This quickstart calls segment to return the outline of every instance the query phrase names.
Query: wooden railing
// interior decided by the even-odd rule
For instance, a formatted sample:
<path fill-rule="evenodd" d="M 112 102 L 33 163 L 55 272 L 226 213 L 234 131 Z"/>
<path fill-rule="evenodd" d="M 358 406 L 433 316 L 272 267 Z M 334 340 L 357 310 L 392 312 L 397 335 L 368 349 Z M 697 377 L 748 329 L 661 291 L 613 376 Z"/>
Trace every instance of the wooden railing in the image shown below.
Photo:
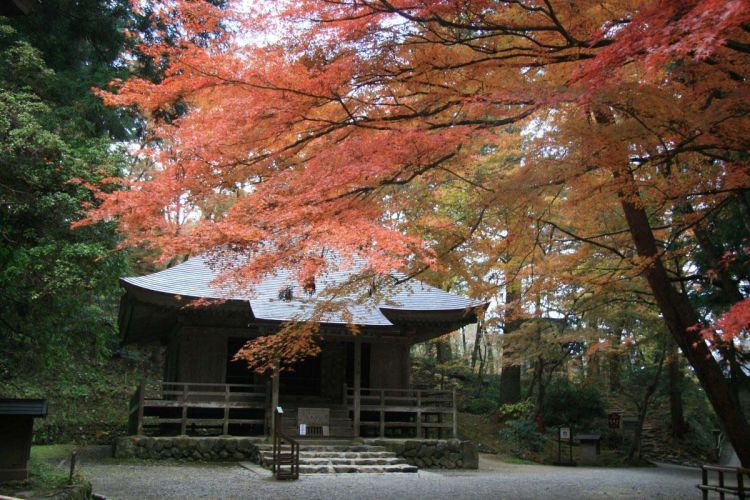
<path fill-rule="evenodd" d="M 279 480 L 295 480 L 299 478 L 299 443 L 294 439 L 286 435 L 282 429 L 282 422 L 283 410 L 279 407 L 274 410 L 274 417 L 275 421 L 274 425 L 273 442 L 273 461 L 272 468 L 274 476 Z M 285 445 L 289 447 L 288 451 L 284 450 Z M 289 469 L 284 469 L 285 465 Z"/>
<path fill-rule="evenodd" d="M 727 467 L 708 465 L 701 466 L 702 476 L 702 483 L 696 486 L 702 491 L 703 500 L 708 500 L 710 492 L 718 493 L 720 499 L 724 499 L 726 494 L 736 496 L 741 500 L 747 498 L 744 483 L 744 476 L 750 477 L 750 469 L 738 467 Z M 711 483 L 709 476 L 709 472 L 717 472 L 717 483 Z M 733 484 L 728 484 L 725 478 L 725 473 L 731 476 L 735 476 Z"/>
<path fill-rule="evenodd" d="M 166 425 L 179 426 L 179 433 L 183 435 L 191 428 L 221 428 L 221 434 L 229 435 L 229 425 L 242 424 L 262 425 L 264 434 L 266 432 L 268 416 L 265 412 L 268 405 L 268 393 L 266 385 L 168 382 L 158 382 L 148 385 L 142 382 L 131 399 L 129 407 L 129 430 L 131 434 L 143 435 L 145 427 L 161 428 Z M 232 414 L 243 410 L 260 410 L 264 412 L 262 418 L 238 417 Z M 191 411 L 205 413 L 201 415 L 191 415 Z"/>
<path fill-rule="evenodd" d="M 344 400 L 349 411 L 353 413 L 354 429 L 355 435 L 359 436 L 361 431 L 360 427 L 377 427 L 379 437 L 386 437 L 386 428 L 414 429 L 416 438 L 424 438 L 431 428 L 437 431 L 437 437 L 443 437 L 443 430 L 449 429 L 452 437 L 457 437 L 457 411 L 455 390 L 391 389 L 363 388 L 359 390 L 344 385 Z M 377 419 L 372 419 L 373 414 L 377 415 Z"/>

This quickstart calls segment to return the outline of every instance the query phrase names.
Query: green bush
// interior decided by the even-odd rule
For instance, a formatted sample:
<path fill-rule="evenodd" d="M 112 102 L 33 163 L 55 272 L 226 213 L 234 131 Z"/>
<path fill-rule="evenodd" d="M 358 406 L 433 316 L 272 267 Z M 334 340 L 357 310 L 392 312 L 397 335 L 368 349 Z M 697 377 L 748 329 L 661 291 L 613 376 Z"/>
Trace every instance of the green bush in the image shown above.
<path fill-rule="evenodd" d="M 496 411 L 499 422 L 514 420 L 529 420 L 533 414 L 534 410 L 534 402 L 530 399 L 503 405 Z"/>
<path fill-rule="evenodd" d="M 594 419 L 604 416 L 605 412 L 603 402 L 599 393 L 596 389 L 589 387 L 580 387 L 573 384 L 564 379 L 556 379 L 548 387 L 542 410 L 542 416 L 546 425 L 551 426 L 574 424 L 580 427 L 585 427 L 591 425 Z"/>
<path fill-rule="evenodd" d="M 545 444 L 547 440 L 546 436 L 538 432 L 534 423 L 528 420 L 511 420 L 506 423 L 506 427 L 499 431 L 500 437 L 509 443 L 513 452 L 520 455 L 524 455 L 524 452 L 531 452 L 538 453 L 543 451 Z"/>
<path fill-rule="evenodd" d="M 471 399 L 465 403 L 463 410 L 464 412 L 477 415 L 490 415 L 497 407 L 497 402 L 496 400 L 480 397 Z"/>

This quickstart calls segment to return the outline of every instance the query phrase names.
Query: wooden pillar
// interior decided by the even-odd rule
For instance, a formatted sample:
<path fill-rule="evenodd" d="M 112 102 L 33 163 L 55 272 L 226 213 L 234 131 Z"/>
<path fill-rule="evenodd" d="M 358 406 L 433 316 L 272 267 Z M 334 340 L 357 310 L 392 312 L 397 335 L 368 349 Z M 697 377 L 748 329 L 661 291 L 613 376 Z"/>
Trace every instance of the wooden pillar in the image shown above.
<path fill-rule="evenodd" d="M 454 439 L 458 437 L 457 428 L 457 413 L 456 396 L 456 392 L 455 387 L 452 391 L 452 436 Z"/>
<path fill-rule="evenodd" d="M 187 421 L 188 399 L 188 384 L 183 384 L 182 405 L 181 423 L 181 427 L 180 434 L 182 435 L 186 435 Z"/>
<path fill-rule="evenodd" d="M 223 421 L 222 432 L 223 435 L 229 435 L 229 410 L 230 390 L 230 386 L 227 384 L 225 384 L 224 405 Z"/>
<path fill-rule="evenodd" d="M 275 435 L 276 429 L 276 409 L 279 404 L 279 378 L 280 368 L 278 360 L 273 369 L 272 379 L 271 400 L 271 417 L 270 421 L 271 429 L 271 436 Z"/>
<path fill-rule="evenodd" d="M 145 379 L 142 379 L 139 386 L 138 393 L 138 410 L 137 417 L 136 434 L 140 436 L 143 435 L 144 409 L 144 404 L 146 385 Z"/>
<path fill-rule="evenodd" d="M 353 375 L 354 391 L 354 409 L 353 414 L 354 437 L 360 437 L 360 411 L 361 381 L 361 338 L 358 334 L 354 340 L 354 371 Z"/>
<path fill-rule="evenodd" d="M 385 389 L 380 390 L 380 404 L 379 427 L 379 436 L 384 439 L 385 435 Z"/>
<path fill-rule="evenodd" d="M 416 438 L 422 438 L 422 407 L 421 394 L 421 390 L 416 390 L 416 403 L 417 407 L 416 424 Z"/>

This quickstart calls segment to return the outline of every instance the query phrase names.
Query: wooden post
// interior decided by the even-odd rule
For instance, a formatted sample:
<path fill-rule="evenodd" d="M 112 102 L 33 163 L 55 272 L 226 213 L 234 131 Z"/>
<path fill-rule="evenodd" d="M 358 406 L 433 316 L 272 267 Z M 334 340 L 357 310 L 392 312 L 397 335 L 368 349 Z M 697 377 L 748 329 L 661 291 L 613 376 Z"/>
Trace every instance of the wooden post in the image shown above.
<path fill-rule="evenodd" d="M 138 391 L 138 408 L 137 427 L 136 432 L 138 436 L 143 435 L 144 406 L 145 392 L 145 386 L 146 384 L 145 379 L 142 379 Z"/>
<path fill-rule="evenodd" d="M 702 466 L 702 484 L 704 485 L 708 485 L 708 472 L 706 468 Z M 708 490 L 706 489 L 702 489 L 702 494 L 703 500 L 708 500 Z"/>
<path fill-rule="evenodd" d="M 71 455 L 70 464 L 70 468 L 69 475 L 68 484 L 73 484 L 73 479 L 75 472 L 77 456 L 77 451 L 73 451 Z"/>
<path fill-rule="evenodd" d="M 454 439 L 457 438 L 457 412 L 456 395 L 456 391 L 453 387 L 452 394 L 452 436 Z"/>
<path fill-rule="evenodd" d="M 188 389 L 188 385 L 186 382 L 183 386 L 182 405 L 181 428 L 180 435 L 186 435 L 187 415 L 187 403 Z"/>
<path fill-rule="evenodd" d="M 229 426 L 229 409 L 230 389 L 228 383 L 225 387 L 224 407 L 223 426 L 223 435 L 228 435 L 229 433 L 228 424 Z"/>
<path fill-rule="evenodd" d="M 279 388 L 280 370 L 279 361 L 277 361 L 273 369 L 272 379 L 271 400 L 271 414 L 273 417 L 271 420 L 271 436 L 275 435 L 277 423 L 276 420 L 276 410 L 279 405 Z"/>
<path fill-rule="evenodd" d="M 416 401 L 417 405 L 416 426 L 416 438 L 421 438 L 422 430 L 422 417 L 421 394 L 421 390 L 417 390 L 417 399 Z"/>
<path fill-rule="evenodd" d="M 361 404 L 360 400 L 361 394 L 361 339 L 359 335 L 356 335 L 354 341 L 354 371 L 353 375 L 354 389 L 354 406 L 353 413 L 354 437 L 360 437 L 360 410 Z"/>
<path fill-rule="evenodd" d="M 384 399 L 385 389 L 380 390 L 380 427 L 379 434 L 381 438 L 384 438 L 385 430 L 385 401 Z"/>
<path fill-rule="evenodd" d="M 740 500 L 745 500 L 746 496 L 744 486 L 744 472 L 741 468 L 737 468 L 737 486 L 738 496 Z"/>

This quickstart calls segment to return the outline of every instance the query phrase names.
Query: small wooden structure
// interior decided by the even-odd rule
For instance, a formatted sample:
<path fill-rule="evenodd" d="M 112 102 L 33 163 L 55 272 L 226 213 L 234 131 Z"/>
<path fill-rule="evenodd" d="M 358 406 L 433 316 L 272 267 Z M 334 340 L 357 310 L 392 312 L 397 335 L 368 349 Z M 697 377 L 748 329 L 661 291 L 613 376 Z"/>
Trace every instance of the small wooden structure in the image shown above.
<path fill-rule="evenodd" d="M 28 462 L 32 441 L 34 418 L 44 418 L 47 414 L 47 401 L 43 399 L 0 399 L 0 482 L 14 480 L 24 480 L 28 478 Z"/>
<path fill-rule="evenodd" d="M 594 464 L 598 462 L 600 453 L 601 433 L 580 433 L 575 435 L 574 440 L 580 444 L 580 459 L 583 464 Z"/>
<path fill-rule="evenodd" d="M 133 397 L 130 408 L 132 434 L 152 433 L 246 435 L 272 435 L 276 422 L 272 410 L 283 405 L 285 413 L 280 422 L 288 436 L 299 437 L 300 424 L 313 408 L 327 408 L 328 425 L 312 425 L 327 428 L 327 437 L 445 437 L 456 434 L 456 396 L 450 391 L 417 390 L 410 385 L 410 348 L 414 344 L 440 336 L 477 321 L 477 315 L 487 304 L 446 292 L 415 280 L 404 280 L 381 298 L 346 290 L 358 270 L 337 271 L 321 276 L 316 287 L 300 287 L 291 272 L 281 271 L 242 292 L 216 285 L 216 273 L 203 257 L 196 257 L 169 269 L 146 276 L 121 279 L 126 293 L 121 302 L 119 323 L 126 343 L 160 343 L 165 347 L 164 380 L 152 387 L 142 385 Z M 310 320 L 318 300 L 335 301 L 341 307 L 320 317 L 321 354 L 298 363 L 289 371 L 277 370 L 265 377 L 249 371 L 244 362 L 232 361 L 234 354 L 250 339 L 276 333 L 286 322 Z M 203 304 L 199 307 L 186 307 L 198 300 Z M 353 323 L 358 329 L 356 336 L 349 327 Z"/>

